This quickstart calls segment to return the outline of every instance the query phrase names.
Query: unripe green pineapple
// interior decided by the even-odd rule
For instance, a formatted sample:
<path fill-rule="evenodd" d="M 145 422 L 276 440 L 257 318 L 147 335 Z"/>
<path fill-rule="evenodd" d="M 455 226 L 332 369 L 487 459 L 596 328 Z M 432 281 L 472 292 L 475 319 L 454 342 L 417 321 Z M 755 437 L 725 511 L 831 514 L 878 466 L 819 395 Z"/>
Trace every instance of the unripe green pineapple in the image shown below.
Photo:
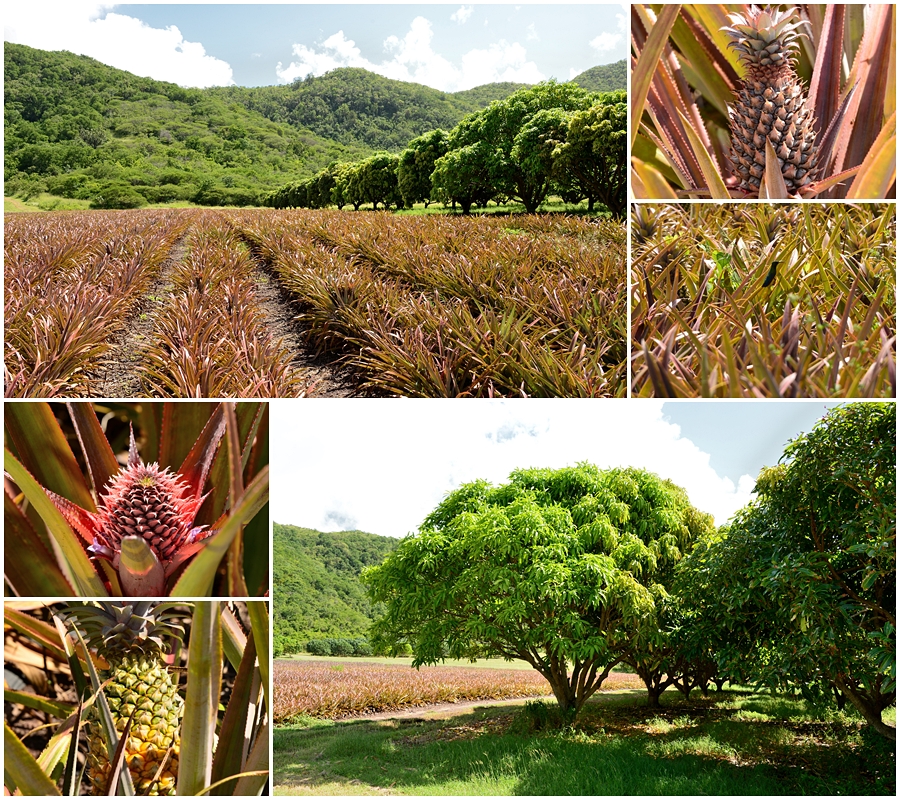
<path fill-rule="evenodd" d="M 101 682 L 109 680 L 104 691 L 117 731 L 121 734 L 136 707 L 126 746 L 126 760 L 138 795 L 175 795 L 180 745 L 180 725 L 184 702 L 178 693 L 177 678 L 170 673 L 164 659 L 166 637 L 180 638 L 185 630 L 174 621 L 170 603 L 139 602 L 129 603 L 99 601 L 70 606 L 66 616 L 75 621 L 87 644 L 108 662 L 109 668 L 100 675 Z M 96 703 L 90 710 L 86 724 L 89 746 L 88 775 L 96 794 L 104 794 L 110 771 L 110 761 L 101 727 L 99 710 Z M 168 760 L 158 778 L 156 774 L 168 754 Z"/>
<path fill-rule="evenodd" d="M 801 22 L 794 6 L 782 12 L 771 6 L 761 10 L 755 6 L 746 14 L 729 14 L 731 26 L 723 29 L 733 40 L 729 46 L 736 49 L 747 72 L 734 105 L 729 108 L 732 138 L 732 162 L 741 180 L 740 188 L 754 195 L 758 194 L 766 160 L 766 139 L 772 143 L 788 192 L 793 195 L 812 181 L 816 165 L 816 138 L 813 116 L 793 66 Z"/>

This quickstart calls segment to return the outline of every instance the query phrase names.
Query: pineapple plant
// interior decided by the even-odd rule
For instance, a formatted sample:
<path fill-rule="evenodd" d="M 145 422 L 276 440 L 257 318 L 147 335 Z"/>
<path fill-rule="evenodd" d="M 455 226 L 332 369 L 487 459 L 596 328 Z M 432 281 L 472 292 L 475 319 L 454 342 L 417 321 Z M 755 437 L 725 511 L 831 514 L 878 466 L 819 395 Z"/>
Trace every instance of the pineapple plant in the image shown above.
<path fill-rule="evenodd" d="M 732 144 L 731 154 L 734 168 L 740 179 L 739 188 L 753 195 L 758 194 L 766 162 L 766 141 L 770 142 L 778 159 L 785 185 L 790 194 L 796 194 L 813 179 L 817 153 L 813 114 L 794 68 L 793 62 L 802 24 L 794 7 L 781 11 L 771 6 L 761 9 L 754 6 L 745 14 L 728 14 L 731 26 L 722 29 L 732 40 L 729 45 L 737 51 L 746 72 L 734 105 L 729 107 Z"/>
<path fill-rule="evenodd" d="M 137 795 L 175 795 L 178 768 L 183 701 L 178 692 L 177 677 L 170 673 L 165 658 L 167 638 L 179 640 L 185 632 L 171 603 L 96 601 L 70 605 L 65 616 L 81 633 L 87 646 L 96 650 L 109 666 L 100 675 L 101 682 L 106 682 L 104 692 L 116 731 L 121 735 L 131 718 L 131 725 L 126 743 L 125 758 Z M 110 771 L 110 758 L 96 701 L 88 712 L 86 726 L 88 741 L 88 776 L 95 794 L 107 794 Z"/>
<path fill-rule="evenodd" d="M 145 464 L 139 456 L 132 431 L 127 466 L 110 479 L 96 513 L 92 513 L 49 491 L 48 495 L 76 532 L 88 543 L 87 551 L 94 556 L 109 562 L 120 577 L 124 593 L 129 596 L 165 594 L 166 580 L 187 560 L 202 548 L 204 542 L 214 531 L 204 530 L 205 526 L 194 527 L 193 522 L 207 495 L 200 494 L 214 451 L 212 447 L 195 485 L 155 463 Z"/>

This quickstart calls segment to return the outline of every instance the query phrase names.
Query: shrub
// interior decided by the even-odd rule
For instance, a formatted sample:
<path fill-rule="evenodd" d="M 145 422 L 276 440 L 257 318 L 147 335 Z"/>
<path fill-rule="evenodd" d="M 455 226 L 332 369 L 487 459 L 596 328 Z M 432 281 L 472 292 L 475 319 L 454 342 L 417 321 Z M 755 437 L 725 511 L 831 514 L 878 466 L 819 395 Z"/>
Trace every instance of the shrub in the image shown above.
<path fill-rule="evenodd" d="M 130 185 L 120 182 L 103 183 L 99 188 L 98 194 L 91 201 L 91 208 L 104 209 L 122 209 L 137 208 L 146 204 L 145 198 Z"/>
<path fill-rule="evenodd" d="M 328 656 L 332 654 L 330 640 L 321 640 L 315 639 L 307 642 L 306 649 L 311 655 Z"/>

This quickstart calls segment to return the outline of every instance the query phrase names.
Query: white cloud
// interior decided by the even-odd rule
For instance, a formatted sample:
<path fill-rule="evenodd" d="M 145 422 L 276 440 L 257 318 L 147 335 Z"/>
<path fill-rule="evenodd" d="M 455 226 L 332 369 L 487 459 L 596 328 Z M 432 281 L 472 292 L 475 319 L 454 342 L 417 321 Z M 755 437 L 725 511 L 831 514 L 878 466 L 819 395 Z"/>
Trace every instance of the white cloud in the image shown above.
<path fill-rule="evenodd" d="M 496 483 L 505 482 L 511 470 L 521 467 L 561 467 L 587 461 L 600 467 L 633 466 L 648 469 L 684 487 L 695 506 L 714 515 L 719 525 L 749 501 L 754 479 L 744 475 L 737 486 L 710 467 L 710 457 L 681 435 L 678 426 L 662 420 L 661 404 L 654 401 L 531 400 L 526 403 L 512 401 L 394 400 L 368 399 L 366 403 L 328 400 L 315 403 L 273 402 L 272 477 L 272 514 L 275 521 L 327 530 L 339 529 L 338 519 L 352 520 L 352 527 L 379 534 L 401 536 L 413 531 L 446 494 L 465 482 L 481 478 Z"/>
<path fill-rule="evenodd" d="M 539 38 L 535 28 L 535 24 L 531 23 L 527 28 L 526 40 L 538 40 Z"/>
<path fill-rule="evenodd" d="M 433 32 L 431 23 L 423 17 L 415 17 L 404 37 L 390 36 L 384 41 L 384 50 L 392 57 L 377 63 L 364 56 L 353 40 L 347 38 L 343 31 L 338 31 L 313 48 L 297 43 L 293 48 L 294 60 L 285 68 L 280 62 L 276 69 L 277 78 L 285 83 L 311 75 L 318 76 L 340 67 L 356 67 L 365 69 L 390 78 L 424 84 L 445 91 L 457 91 L 497 81 L 513 81 L 527 83 L 537 83 L 545 78 L 534 62 L 528 60 L 526 50 L 522 45 L 501 40 L 482 50 L 472 50 L 462 56 L 459 65 L 455 65 L 432 48 Z"/>
<path fill-rule="evenodd" d="M 474 10 L 474 6 L 461 6 L 458 10 L 451 15 L 450 19 L 460 24 L 465 24 L 473 14 Z"/>
<path fill-rule="evenodd" d="M 52 3 L 45 0 L 33 0 L 28 3 L 5 7 L 4 38 L 9 41 L 47 50 L 66 50 L 91 57 L 109 65 L 138 75 L 195 87 L 234 84 L 231 67 L 225 62 L 207 54 L 202 44 L 186 41 L 177 27 L 153 28 L 133 17 L 109 11 L 115 4 L 86 2 Z"/>
<path fill-rule="evenodd" d="M 603 32 L 589 42 L 591 47 L 602 53 L 619 48 L 624 40 L 623 34 L 612 34 L 607 32 Z"/>

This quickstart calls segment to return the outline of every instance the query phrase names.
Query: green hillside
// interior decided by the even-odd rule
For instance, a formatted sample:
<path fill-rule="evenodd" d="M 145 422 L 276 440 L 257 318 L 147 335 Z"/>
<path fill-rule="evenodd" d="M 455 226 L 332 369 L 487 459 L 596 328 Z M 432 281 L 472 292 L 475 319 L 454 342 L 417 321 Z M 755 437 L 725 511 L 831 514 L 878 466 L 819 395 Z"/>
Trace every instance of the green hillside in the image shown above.
<path fill-rule="evenodd" d="M 365 635 L 374 613 L 358 576 L 364 567 L 381 563 L 385 557 L 397 547 L 400 540 L 357 531 L 326 533 L 300 527 L 273 523 L 273 574 L 274 634 L 275 654 L 301 652 L 309 639 L 326 637 L 351 638 Z"/>
<path fill-rule="evenodd" d="M 344 69 L 287 86 L 192 89 L 137 76 L 73 53 L 45 51 L 5 42 L 4 55 L 5 174 L 6 194 L 27 196 L 46 191 L 62 196 L 89 200 L 114 185 L 134 189 L 148 202 L 190 201 L 205 204 L 256 204 L 261 195 L 291 180 L 312 176 L 333 161 L 356 161 L 380 149 L 401 150 L 411 138 L 438 127 L 453 127 L 463 116 L 516 89 L 517 84 L 495 84 L 453 96 L 422 86 L 387 79 L 359 69 Z"/>
<path fill-rule="evenodd" d="M 6 194 L 26 198 L 45 193 L 88 201 L 100 196 L 150 202 L 186 201 L 204 205 L 255 205 L 268 193 L 288 183 L 313 176 L 335 161 L 359 161 L 379 150 L 400 151 L 414 138 L 435 128 L 451 129 L 465 116 L 521 88 L 522 84 L 496 83 L 457 93 L 444 93 L 425 86 L 388 79 L 360 69 L 346 68 L 284 86 L 192 89 L 137 76 L 73 53 L 44 51 L 17 44 L 4 43 L 5 151 L 4 170 Z"/>
<path fill-rule="evenodd" d="M 299 129 L 307 129 L 322 137 L 350 146 L 354 145 L 377 150 L 400 151 L 413 138 L 436 128 L 451 129 L 464 116 L 508 95 L 526 84 L 508 83 L 491 84 L 455 94 L 445 93 L 426 86 L 389 79 L 358 68 L 339 68 L 317 78 L 310 77 L 287 86 L 217 88 L 209 90 L 212 95 L 244 106 L 271 120 L 288 123 Z"/>
<path fill-rule="evenodd" d="M 613 63 L 592 67 L 571 80 L 586 90 L 596 92 L 605 92 L 621 90 L 627 90 L 627 73 L 626 62 L 624 59 Z"/>

